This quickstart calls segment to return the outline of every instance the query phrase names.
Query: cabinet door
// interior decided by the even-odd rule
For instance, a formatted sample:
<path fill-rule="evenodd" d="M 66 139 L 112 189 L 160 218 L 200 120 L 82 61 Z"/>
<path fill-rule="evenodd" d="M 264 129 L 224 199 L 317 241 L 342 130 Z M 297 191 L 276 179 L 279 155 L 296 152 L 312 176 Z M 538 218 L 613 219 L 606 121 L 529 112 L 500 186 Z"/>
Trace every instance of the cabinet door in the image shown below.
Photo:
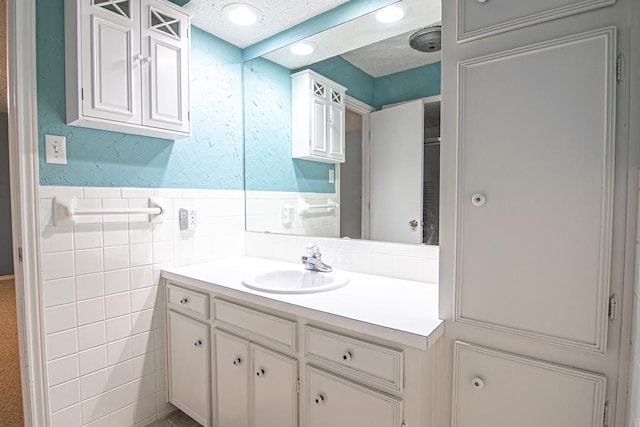
<path fill-rule="evenodd" d="M 603 417 L 606 383 L 604 376 L 460 342 L 455 342 L 454 414 L 453 427 L 598 427 L 603 425 Z"/>
<path fill-rule="evenodd" d="M 82 22 L 81 26 L 82 36 L 81 58 L 82 66 L 82 111 L 85 116 L 113 121 L 141 124 L 140 87 L 140 64 L 136 57 L 140 52 L 139 7 L 137 3 L 129 0 L 113 1 L 102 1 L 82 0 Z"/>
<path fill-rule="evenodd" d="M 249 345 L 248 341 L 216 330 L 213 335 L 214 339 L 216 372 L 214 376 L 215 380 L 217 401 L 217 427 L 248 427 L 248 401 Z"/>
<path fill-rule="evenodd" d="M 343 107 L 333 105 L 329 105 L 329 112 L 328 133 L 330 138 L 329 145 L 329 157 L 338 161 L 344 162 L 345 156 L 345 135 L 344 120 L 345 112 Z"/>
<path fill-rule="evenodd" d="M 547 0 L 525 1 L 501 0 L 482 1 L 476 0 L 457 0 L 459 9 L 458 32 L 458 40 L 463 41 L 498 33 L 562 17 L 613 4 L 616 0 Z"/>
<path fill-rule="evenodd" d="M 456 321 L 552 342 L 569 347 L 604 353 L 606 345 L 607 301 L 609 291 L 613 194 L 615 67 L 615 29 L 607 28 L 463 62 L 459 66 L 459 141 L 457 162 L 456 289 Z"/>
<path fill-rule="evenodd" d="M 294 427 L 298 425 L 298 396 L 297 392 L 298 366 L 298 361 L 276 352 L 261 347 L 250 343 L 250 349 L 252 365 L 251 396 L 250 402 L 252 427 Z"/>
<path fill-rule="evenodd" d="M 142 54 L 144 58 L 142 62 L 142 81 L 143 125 L 186 132 L 190 131 L 189 106 L 189 21 L 186 16 L 160 2 L 153 0 L 141 0 L 141 12 Z"/>
<path fill-rule="evenodd" d="M 168 311 L 169 385 L 169 398 L 171 402 L 201 424 L 209 427 L 210 407 L 210 363 L 209 326 L 172 311 Z"/>
<path fill-rule="evenodd" d="M 311 367 L 306 366 L 306 394 L 307 416 L 306 427 L 346 426 L 353 427 L 399 427 L 402 422 L 402 401 L 396 397 L 382 393 Z"/>
<path fill-rule="evenodd" d="M 325 157 L 328 157 L 327 132 L 327 105 L 325 100 L 312 97 L 311 102 L 312 103 L 311 110 L 311 126 L 310 145 L 311 153 L 317 155 Z"/>

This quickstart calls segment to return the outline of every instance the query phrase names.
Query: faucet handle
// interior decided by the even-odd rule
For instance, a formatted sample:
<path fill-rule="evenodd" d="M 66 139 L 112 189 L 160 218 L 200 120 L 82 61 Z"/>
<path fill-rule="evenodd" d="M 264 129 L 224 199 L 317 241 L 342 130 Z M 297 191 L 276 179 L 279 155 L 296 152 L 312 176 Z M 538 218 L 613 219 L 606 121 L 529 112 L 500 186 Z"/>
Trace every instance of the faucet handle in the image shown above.
<path fill-rule="evenodd" d="M 314 258 L 320 258 L 321 254 L 319 248 L 316 243 L 308 243 L 306 247 L 307 255 Z"/>

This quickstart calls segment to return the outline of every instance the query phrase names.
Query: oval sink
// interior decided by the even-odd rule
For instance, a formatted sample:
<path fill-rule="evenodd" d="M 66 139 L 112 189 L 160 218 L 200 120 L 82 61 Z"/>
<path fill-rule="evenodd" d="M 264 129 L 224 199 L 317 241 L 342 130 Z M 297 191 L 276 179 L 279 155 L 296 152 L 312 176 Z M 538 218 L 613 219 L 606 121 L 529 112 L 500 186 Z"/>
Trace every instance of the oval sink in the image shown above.
<path fill-rule="evenodd" d="M 262 273 L 247 279 L 242 280 L 243 285 L 249 288 L 260 291 L 274 293 L 295 294 L 323 292 L 339 288 L 346 285 L 349 281 L 348 278 L 334 273 L 327 273 L 305 270 L 292 270 L 279 270 Z"/>

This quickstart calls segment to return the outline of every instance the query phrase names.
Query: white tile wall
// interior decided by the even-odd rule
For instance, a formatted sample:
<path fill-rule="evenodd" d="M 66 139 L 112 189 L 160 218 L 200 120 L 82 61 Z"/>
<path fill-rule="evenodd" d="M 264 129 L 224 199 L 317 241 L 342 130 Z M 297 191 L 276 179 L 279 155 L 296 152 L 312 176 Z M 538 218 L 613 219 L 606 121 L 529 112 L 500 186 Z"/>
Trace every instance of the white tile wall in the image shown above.
<path fill-rule="evenodd" d="M 630 371 L 630 386 L 627 419 L 627 427 L 640 427 L 640 196 L 639 198 L 636 243 L 635 278 L 633 297 L 633 310 Z M 638 186 L 640 187 L 640 173 Z"/>
<path fill-rule="evenodd" d="M 263 191 L 246 191 L 247 219 L 247 230 L 256 231 L 268 231 L 274 233 L 331 237 L 337 237 L 337 209 L 320 209 L 311 211 L 307 214 L 299 215 L 298 201 L 302 200 L 309 204 L 325 204 L 330 201 L 336 201 L 336 193 L 307 193 Z M 282 224 L 282 210 L 286 205 L 294 208 L 293 224 Z"/>
<path fill-rule="evenodd" d="M 437 283 L 439 276 L 439 250 L 437 246 L 415 245 L 357 240 L 284 235 L 279 235 L 267 233 L 247 232 L 245 236 L 246 255 L 290 262 L 299 262 L 301 257 L 305 252 L 306 245 L 311 242 L 317 243 L 323 255 L 323 261 L 337 269 L 433 283 Z"/>
<path fill-rule="evenodd" d="M 164 340 L 163 295 L 158 290 L 159 273 L 164 267 L 209 261 L 244 254 L 244 195 L 243 191 L 61 187 L 44 186 L 40 189 L 43 289 L 51 427 L 96 426 L 122 427 L 147 425 L 173 409 L 166 402 Z M 146 207 L 150 196 L 164 197 L 171 210 L 163 224 L 149 224 L 145 215 L 83 216 L 75 227 L 54 227 L 51 216 L 53 198 L 58 196 L 77 197 L 80 207 Z M 179 231 L 176 211 L 182 206 L 193 206 L 198 209 L 199 229 L 188 233 Z"/>

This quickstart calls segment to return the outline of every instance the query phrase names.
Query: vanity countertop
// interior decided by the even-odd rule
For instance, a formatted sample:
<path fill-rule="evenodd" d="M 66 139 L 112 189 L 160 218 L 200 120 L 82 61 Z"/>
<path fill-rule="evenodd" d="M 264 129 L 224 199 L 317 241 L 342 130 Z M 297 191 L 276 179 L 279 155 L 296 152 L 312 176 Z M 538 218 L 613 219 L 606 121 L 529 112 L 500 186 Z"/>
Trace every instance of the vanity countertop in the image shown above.
<path fill-rule="evenodd" d="M 444 322 L 438 318 L 438 285 L 434 284 L 345 271 L 335 271 L 349 278 L 349 284 L 341 288 L 325 292 L 306 294 L 276 294 L 249 289 L 242 284 L 242 279 L 263 272 L 281 269 L 303 268 L 301 264 L 297 264 L 251 257 L 239 257 L 208 263 L 162 270 L 162 278 L 176 281 L 217 295 L 240 299 L 310 319 L 352 329 L 359 332 L 376 336 L 426 351 L 443 334 Z"/>

